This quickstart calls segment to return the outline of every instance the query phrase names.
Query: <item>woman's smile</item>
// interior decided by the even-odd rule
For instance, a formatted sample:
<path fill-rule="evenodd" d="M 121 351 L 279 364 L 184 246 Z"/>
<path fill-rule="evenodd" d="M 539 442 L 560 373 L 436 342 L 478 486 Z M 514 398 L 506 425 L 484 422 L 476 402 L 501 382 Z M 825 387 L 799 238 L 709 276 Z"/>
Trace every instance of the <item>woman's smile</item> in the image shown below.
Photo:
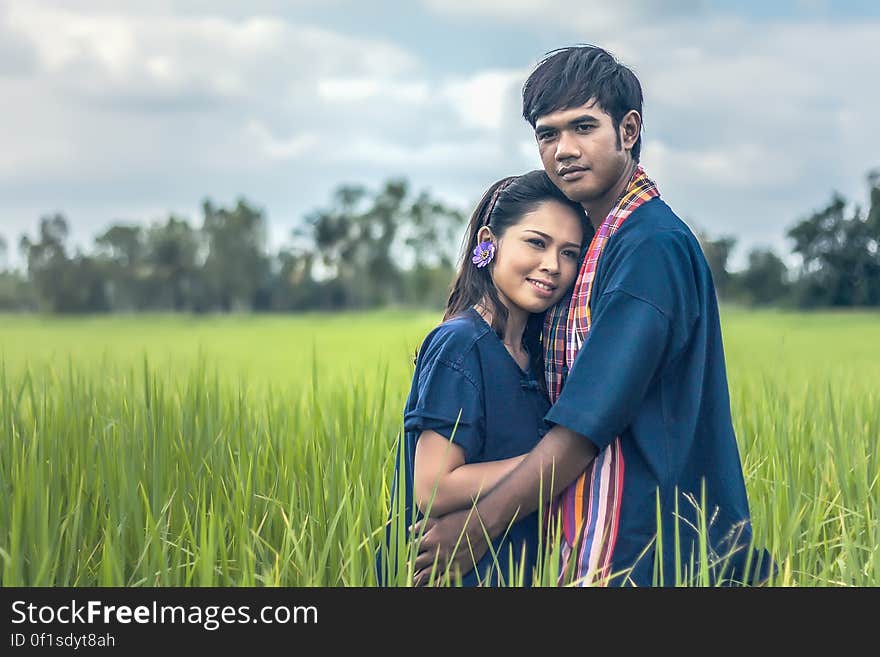
<path fill-rule="evenodd" d="M 549 298 L 553 296 L 557 286 L 551 283 L 537 279 L 527 278 L 526 281 L 534 288 L 534 292 L 539 296 L 543 298 Z"/>

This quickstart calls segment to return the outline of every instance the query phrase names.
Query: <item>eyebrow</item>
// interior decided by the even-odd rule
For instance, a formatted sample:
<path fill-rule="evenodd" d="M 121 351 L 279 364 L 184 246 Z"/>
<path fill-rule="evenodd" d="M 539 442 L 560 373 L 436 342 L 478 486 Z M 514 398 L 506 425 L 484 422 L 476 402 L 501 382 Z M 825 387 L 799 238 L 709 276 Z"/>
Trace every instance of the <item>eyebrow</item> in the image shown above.
<path fill-rule="evenodd" d="M 589 114 L 582 114 L 572 119 L 565 124 L 570 127 L 585 123 L 599 124 L 599 119 L 593 115 Z M 537 133 L 545 132 L 551 130 L 557 129 L 556 126 L 543 124 L 539 120 L 534 131 Z"/>
<path fill-rule="evenodd" d="M 535 233 L 539 235 L 552 242 L 553 238 L 549 235 L 540 231 L 533 229 L 525 229 L 526 232 L 530 232 Z M 566 246 L 571 246 L 580 249 L 582 244 L 572 242 L 568 242 L 563 245 Z"/>

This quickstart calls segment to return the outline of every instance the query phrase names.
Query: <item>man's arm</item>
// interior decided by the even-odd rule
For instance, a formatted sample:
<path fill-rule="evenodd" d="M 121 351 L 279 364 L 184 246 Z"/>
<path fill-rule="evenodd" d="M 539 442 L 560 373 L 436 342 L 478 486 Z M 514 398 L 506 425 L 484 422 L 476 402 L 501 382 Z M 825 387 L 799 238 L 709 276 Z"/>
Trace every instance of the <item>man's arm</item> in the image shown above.
<path fill-rule="evenodd" d="M 535 511 L 542 502 L 548 502 L 574 481 L 585 469 L 597 454 L 595 446 L 585 437 L 561 425 L 555 425 L 526 457 L 523 462 L 506 477 L 482 500 L 477 503 L 477 510 L 493 539 L 500 534 L 514 518 L 522 518 Z"/>
<path fill-rule="evenodd" d="M 597 454 L 597 449 L 587 438 L 561 425 L 556 425 L 542 439 L 520 464 L 470 510 L 455 512 L 437 519 L 427 519 L 415 524 L 412 529 L 415 535 L 424 528 L 425 532 L 420 543 L 419 554 L 414 565 L 414 584 L 426 584 L 435 556 L 441 569 L 447 564 L 467 573 L 488 549 L 487 533 L 490 540 L 501 534 L 514 519 L 524 517 L 554 497 L 577 478 Z M 461 542 L 461 547 L 452 555 L 452 547 Z"/>
<path fill-rule="evenodd" d="M 486 534 L 493 538 L 504 531 L 513 517 L 521 518 L 537 508 L 539 501 L 548 502 L 573 481 L 597 453 L 611 443 L 630 424 L 663 360 L 671 334 L 669 319 L 656 305 L 624 290 L 616 290 L 600 296 L 590 334 L 578 354 L 561 394 L 545 418 L 555 424 L 523 462 L 480 502 L 468 512 L 458 512 L 422 523 L 425 530 L 416 564 L 416 571 L 430 567 L 436 554 L 440 567 L 450 562 L 467 573 L 488 548 Z M 663 272 L 661 267 L 646 257 L 647 265 Z M 454 550 L 460 538 L 461 548 Z"/>

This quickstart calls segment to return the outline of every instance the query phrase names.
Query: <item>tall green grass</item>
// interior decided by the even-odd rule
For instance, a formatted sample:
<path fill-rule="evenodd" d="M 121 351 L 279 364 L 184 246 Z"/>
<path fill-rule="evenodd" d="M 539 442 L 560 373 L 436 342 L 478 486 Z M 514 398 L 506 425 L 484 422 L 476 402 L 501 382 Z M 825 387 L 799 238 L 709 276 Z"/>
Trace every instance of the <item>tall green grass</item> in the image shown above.
<path fill-rule="evenodd" d="M 395 444 L 412 369 L 412 352 L 438 316 L 390 312 L 356 315 L 255 318 L 110 317 L 69 320 L 0 316 L 0 583 L 5 586 L 191 586 L 367 586 L 375 584 L 374 557 L 388 513 Z M 877 585 L 880 581 L 880 356 L 871 338 L 880 326 L 880 315 L 748 313 L 727 308 L 724 325 L 733 414 L 744 467 L 757 542 L 767 547 L 780 564 L 776 585 Z M 556 581 L 552 559 L 539 575 L 539 584 Z M 404 566 L 397 584 L 409 583 L 406 546 L 398 557 Z M 525 573 L 510 573 L 513 584 L 524 582 Z M 500 570 L 508 566 L 504 555 L 498 555 Z"/>

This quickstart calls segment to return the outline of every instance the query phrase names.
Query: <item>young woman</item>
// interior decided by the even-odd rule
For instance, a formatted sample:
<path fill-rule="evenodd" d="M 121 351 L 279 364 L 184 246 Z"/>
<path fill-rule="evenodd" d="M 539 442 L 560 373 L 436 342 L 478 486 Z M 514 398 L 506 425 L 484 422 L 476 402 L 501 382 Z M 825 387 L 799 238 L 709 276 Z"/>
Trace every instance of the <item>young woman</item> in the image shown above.
<path fill-rule="evenodd" d="M 543 419 L 550 406 L 545 387 L 540 339 L 544 312 L 570 291 L 578 269 L 582 244 L 591 231 L 583 208 L 567 199 L 541 170 L 495 182 L 486 192 L 471 217 L 465 236 L 462 258 L 441 325 L 428 334 L 420 348 L 404 416 L 404 438 L 398 453 L 386 541 L 379 559 L 379 583 L 405 584 L 407 526 L 427 514 L 437 516 L 470 506 L 514 468 L 548 430 Z M 529 583 L 537 551 L 538 513 L 516 520 L 472 571 L 461 580 L 465 586 L 507 583 L 511 573 L 522 572 L 522 582 Z"/>

